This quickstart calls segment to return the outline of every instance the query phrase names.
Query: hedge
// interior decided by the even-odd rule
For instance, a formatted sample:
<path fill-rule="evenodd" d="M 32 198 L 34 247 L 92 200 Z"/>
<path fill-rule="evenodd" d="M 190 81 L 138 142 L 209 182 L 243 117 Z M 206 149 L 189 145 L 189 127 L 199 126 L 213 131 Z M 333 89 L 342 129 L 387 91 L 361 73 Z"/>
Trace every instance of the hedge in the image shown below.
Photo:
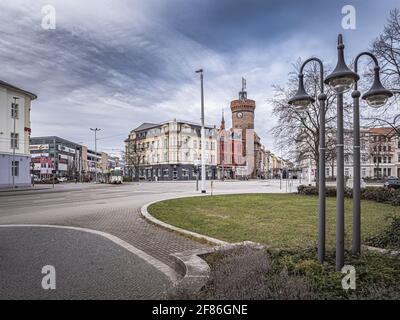
<path fill-rule="evenodd" d="M 387 203 L 391 204 L 395 206 L 400 206 L 400 190 L 395 190 L 389 189 L 382 187 L 367 187 L 361 189 L 361 199 L 365 200 L 369 200 L 383 203 Z M 298 194 L 307 195 L 318 195 L 318 189 L 314 186 L 310 186 L 302 185 L 298 187 Z M 326 187 L 326 196 L 331 197 L 336 197 L 336 187 Z M 352 198 L 352 188 L 345 188 L 345 197 Z"/>

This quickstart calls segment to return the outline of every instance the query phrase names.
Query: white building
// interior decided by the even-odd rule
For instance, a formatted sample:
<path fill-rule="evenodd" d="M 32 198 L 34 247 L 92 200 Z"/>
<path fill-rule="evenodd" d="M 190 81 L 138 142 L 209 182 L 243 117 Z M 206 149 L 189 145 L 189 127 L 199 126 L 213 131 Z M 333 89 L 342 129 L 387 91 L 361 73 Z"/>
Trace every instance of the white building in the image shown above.
<path fill-rule="evenodd" d="M 400 178 L 400 140 L 395 130 L 391 128 L 361 128 L 360 133 L 360 149 L 361 171 L 361 177 L 365 179 L 372 178 L 385 178 L 391 176 L 395 176 Z M 351 130 L 347 130 L 344 134 L 344 140 L 345 144 L 344 153 L 344 172 L 345 176 L 351 178 L 353 175 L 353 134 Z M 310 159 L 304 159 L 300 165 L 303 169 L 303 177 L 308 178 L 311 171 L 311 180 L 315 182 L 317 170 L 314 160 L 310 162 Z M 326 160 L 326 178 L 336 177 L 337 169 L 335 159 L 331 157 L 331 160 Z M 296 147 L 300 147 L 304 144 L 298 143 Z"/>
<path fill-rule="evenodd" d="M 0 80 L 0 188 L 19 187 L 30 186 L 31 182 L 30 171 L 30 165 L 29 139 L 31 130 L 30 117 L 31 101 L 37 98 L 36 94 L 31 93 Z"/>

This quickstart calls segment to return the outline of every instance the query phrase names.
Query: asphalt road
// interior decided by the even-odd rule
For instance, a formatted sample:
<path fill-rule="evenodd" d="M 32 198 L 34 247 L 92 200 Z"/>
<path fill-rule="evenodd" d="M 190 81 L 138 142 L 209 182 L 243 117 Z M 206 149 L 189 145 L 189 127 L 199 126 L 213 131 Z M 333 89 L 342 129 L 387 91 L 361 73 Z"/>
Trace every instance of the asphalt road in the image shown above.
<path fill-rule="evenodd" d="M 0 298 L 65 299 L 73 298 L 82 299 L 96 299 L 104 297 L 128 299 L 157 299 L 165 296 L 165 290 L 173 286 L 173 281 L 183 276 L 175 273 L 172 253 L 201 248 L 205 245 L 148 223 L 141 215 L 139 210 L 141 206 L 151 201 L 189 195 L 197 195 L 195 182 L 176 182 L 167 183 L 128 183 L 121 185 L 72 184 L 58 185 L 54 189 L 8 192 L 0 192 L 0 225 L 41 225 L 64 226 L 96 230 L 111 235 L 128 244 L 134 249 L 130 252 L 107 239 L 97 235 L 68 230 L 36 228 L 0 228 L 0 267 L 1 287 Z M 278 192 L 295 191 L 295 186 L 290 187 L 284 181 L 281 186 L 279 181 L 239 181 L 234 182 L 213 182 L 213 194 L 263 192 Z M 55 292 L 44 292 L 36 286 L 41 278 L 41 267 L 54 262 L 60 280 Z M 207 185 L 208 194 L 212 193 L 209 181 Z"/>
<path fill-rule="evenodd" d="M 160 272 L 151 272 L 151 265 L 118 245 L 100 236 L 80 231 L 55 228 L 31 227 L 0 228 L 0 299 L 164 299 L 166 290 L 170 287 L 170 280 Z M 42 286 L 42 280 L 48 273 L 42 274 L 42 268 L 49 265 L 53 266 L 55 271 L 55 290 L 49 289 L 45 290 Z"/>

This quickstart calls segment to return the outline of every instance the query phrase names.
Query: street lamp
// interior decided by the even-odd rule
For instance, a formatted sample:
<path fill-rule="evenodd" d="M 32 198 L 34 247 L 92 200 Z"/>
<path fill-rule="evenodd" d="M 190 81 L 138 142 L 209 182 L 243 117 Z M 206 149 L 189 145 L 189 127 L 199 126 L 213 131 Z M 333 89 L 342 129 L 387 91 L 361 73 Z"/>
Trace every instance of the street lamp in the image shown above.
<path fill-rule="evenodd" d="M 359 98 L 361 94 L 357 89 L 357 83 L 360 78 L 357 73 L 358 61 L 361 56 L 366 55 L 372 58 L 375 64 L 374 73 L 374 82 L 370 90 L 361 97 L 372 107 L 378 108 L 386 103 L 387 99 L 393 95 L 390 91 L 384 88 L 380 81 L 379 74 L 380 69 L 376 57 L 369 52 L 363 52 L 356 57 L 355 62 L 355 72 L 351 71 L 347 66 L 344 59 L 344 46 L 341 34 L 338 37 L 338 62 L 334 71 L 325 79 L 325 83 L 329 84 L 337 93 L 337 196 L 336 217 L 337 221 L 336 228 L 336 270 L 341 270 L 344 263 L 344 151 L 343 128 L 343 93 L 349 90 L 354 83 L 354 90 L 352 94 L 353 100 L 353 140 L 353 171 L 353 254 L 358 255 L 360 252 L 361 243 L 360 194 L 360 133 Z"/>
<path fill-rule="evenodd" d="M 288 102 L 289 104 L 294 106 L 298 112 L 306 110 L 309 105 L 315 102 L 314 98 L 308 95 L 304 87 L 304 78 L 303 71 L 305 66 L 310 62 L 318 62 L 320 69 L 320 87 L 321 93 L 317 96 L 320 104 L 320 116 L 319 139 L 319 172 L 318 176 L 319 180 L 319 197 L 318 220 L 318 260 L 323 263 L 325 256 L 325 240 L 326 216 L 325 212 L 326 207 L 325 196 L 325 112 L 326 114 L 325 103 L 327 97 L 324 91 L 324 70 L 322 61 L 317 58 L 309 58 L 301 65 L 299 76 L 299 85 L 297 93 Z"/>
<path fill-rule="evenodd" d="M 342 36 L 340 33 L 338 39 L 338 61 L 336 67 L 331 74 L 326 77 L 325 82 L 337 93 L 337 130 L 336 134 L 337 164 L 337 176 L 336 183 L 337 187 L 336 208 L 336 270 L 340 271 L 344 264 L 344 186 L 344 161 L 343 112 L 343 93 L 349 90 L 355 82 L 359 80 L 358 74 L 349 69 L 345 62 L 344 55 L 344 47 Z"/>
<path fill-rule="evenodd" d="M 361 189 L 361 177 L 360 170 L 361 172 L 360 149 L 360 127 L 359 104 L 359 99 L 361 95 L 360 91 L 358 91 L 358 85 L 356 80 L 352 94 L 353 102 L 353 140 L 354 138 L 353 147 L 353 234 L 352 251 L 353 255 L 359 255 L 361 251 L 361 203 L 360 199 Z M 367 56 L 371 58 L 375 64 L 374 71 L 374 81 L 371 89 L 362 96 L 362 99 L 366 101 L 369 106 L 374 108 L 378 108 L 384 105 L 393 94 L 390 90 L 385 89 L 381 83 L 379 73 L 380 69 L 377 58 L 372 54 L 368 52 L 361 52 L 356 58 L 354 64 L 354 70 L 356 74 L 358 71 L 358 61 L 363 56 Z"/>
<path fill-rule="evenodd" d="M 97 153 L 97 131 L 98 131 L 102 130 L 98 128 L 90 128 L 90 130 L 94 132 L 95 138 L 95 180 L 96 184 L 98 182 L 97 167 L 98 166 L 97 159 L 98 159 L 97 156 L 98 156 Z"/>
<path fill-rule="evenodd" d="M 16 120 L 19 115 L 17 114 L 19 113 L 18 106 L 19 106 L 17 102 L 19 98 L 20 97 L 13 97 L 14 101 L 12 104 L 13 108 L 13 131 L 12 150 L 13 150 L 12 157 L 12 188 L 15 189 L 15 181 L 16 171 L 17 169 L 15 164 L 16 162 L 15 160 L 16 148 L 19 142 L 17 138 L 16 129 Z"/>
<path fill-rule="evenodd" d="M 201 87 L 201 193 L 206 193 L 206 189 L 205 185 L 206 175 L 205 154 L 205 129 L 204 108 L 204 97 L 203 76 L 203 69 L 200 69 L 196 71 L 196 73 L 200 73 Z"/>

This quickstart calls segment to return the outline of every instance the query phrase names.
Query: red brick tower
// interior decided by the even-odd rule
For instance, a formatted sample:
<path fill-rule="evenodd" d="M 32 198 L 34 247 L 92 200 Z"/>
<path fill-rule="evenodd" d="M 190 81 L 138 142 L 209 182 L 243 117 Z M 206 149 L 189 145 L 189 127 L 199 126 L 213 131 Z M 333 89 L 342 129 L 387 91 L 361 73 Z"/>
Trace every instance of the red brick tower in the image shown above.
<path fill-rule="evenodd" d="M 247 99 L 246 84 L 246 80 L 242 78 L 242 90 L 239 94 L 239 99 L 231 101 L 232 123 L 232 129 L 254 129 L 254 115 L 256 104 L 254 100 Z"/>

